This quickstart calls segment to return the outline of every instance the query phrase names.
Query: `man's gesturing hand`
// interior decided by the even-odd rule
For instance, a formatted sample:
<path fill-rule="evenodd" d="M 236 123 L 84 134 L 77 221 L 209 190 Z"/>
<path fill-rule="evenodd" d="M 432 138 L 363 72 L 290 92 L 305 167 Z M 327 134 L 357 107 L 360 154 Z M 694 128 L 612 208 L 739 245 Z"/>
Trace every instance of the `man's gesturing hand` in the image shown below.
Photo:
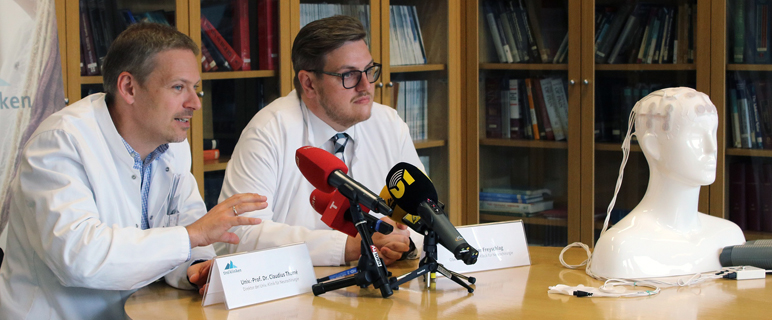
<path fill-rule="evenodd" d="M 222 242 L 236 244 L 239 242 L 238 236 L 228 231 L 231 227 L 242 225 L 255 225 L 261 223 L 261 219 L 239 216 L 243 213 L 266 208 L 267 206 L 266 197 L 258 194 L 248 193 L 234 195 L 216 206 L 197 221 L 186 227 L 190 238 L 191 248 L 208 245 L 217 242 Z"/>

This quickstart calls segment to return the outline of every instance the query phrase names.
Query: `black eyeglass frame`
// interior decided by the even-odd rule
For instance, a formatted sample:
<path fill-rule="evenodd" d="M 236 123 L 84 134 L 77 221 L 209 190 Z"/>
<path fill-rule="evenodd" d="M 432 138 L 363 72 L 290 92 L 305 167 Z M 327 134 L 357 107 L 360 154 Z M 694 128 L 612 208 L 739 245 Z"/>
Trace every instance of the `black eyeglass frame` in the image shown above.
<path fill-rule="evenodd" d="M 341 73 L 337 73 L 329 72 L 322 70 L 305 70 L 310 72 L 321 73 L 333 76 L 340 77 L 342 86 L 346 89 L 350 89 L 354 88 L 360 84 L 362 77 L 362 73 L 366 76 L 369 71 L 374 68 L 378 68 L 376 71 L 377 73 L 372 81 L 368 80 L 371 83 L 375 83 L 379 78 L 381 73 L 381 69 L 382 65 L 379 63 L 373 63 L 373 65 L 369 67 L 364 70 L 352 70 L 347 72 Z M 349 75 L 353 75 L 356 71 L 359 73 L 356 84 L 348 88 L 345 84 L 345 76 Z"/>

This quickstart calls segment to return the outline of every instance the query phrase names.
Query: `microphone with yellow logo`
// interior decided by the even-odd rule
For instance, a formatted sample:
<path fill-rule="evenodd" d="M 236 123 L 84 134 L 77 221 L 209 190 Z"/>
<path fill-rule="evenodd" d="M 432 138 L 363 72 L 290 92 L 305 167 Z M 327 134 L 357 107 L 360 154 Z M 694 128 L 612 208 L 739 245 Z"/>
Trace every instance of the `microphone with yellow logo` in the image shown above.
<path fill-rule="evenodd" d="M 392 219 L 406 224 L 414 230 L 426 236 L 432 230 L 437 236 L 438 243 L 453 253 L 455 258 L 462 261 L 466 264 L 474 264 L 477 260 L 479 254 L 477 250 L 469 245 L 452 224 L 437 199 L 437 193 L 431 181 L 421 170 L 410 164 L 402 162 L 394 166 L 390 171 L 386 180 L 386 189 L 391 197 L 386 198 L 382 190 L 381 197 L 393 208 Z"/>

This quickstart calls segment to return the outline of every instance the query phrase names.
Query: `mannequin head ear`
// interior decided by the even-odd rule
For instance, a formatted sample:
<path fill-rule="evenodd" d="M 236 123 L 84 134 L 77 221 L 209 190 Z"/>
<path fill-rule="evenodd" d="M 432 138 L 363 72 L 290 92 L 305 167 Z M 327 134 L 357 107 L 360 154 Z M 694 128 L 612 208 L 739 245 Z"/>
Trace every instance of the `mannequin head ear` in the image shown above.
<path fill-rule="evenodd" d="M 657 162 L 661 160 L 661 146 L 658 138 L 656 134 L 651 132 L 646 132 L 646 133 L 638 137 L 638 141 L 641 148 L 644 153 L 649 160 L 657 161 Z"/>

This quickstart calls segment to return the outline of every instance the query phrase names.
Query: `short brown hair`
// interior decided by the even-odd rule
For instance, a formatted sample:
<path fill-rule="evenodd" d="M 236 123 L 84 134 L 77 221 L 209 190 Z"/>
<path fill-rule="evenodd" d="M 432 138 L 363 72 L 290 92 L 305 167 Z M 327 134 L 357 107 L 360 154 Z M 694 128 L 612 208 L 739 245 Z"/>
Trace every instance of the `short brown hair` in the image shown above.
<path fill-rule="evenodd" d="M 110 46 L 102 64 L 103 84 L 106 95 L 106 101 L 110 106 L 117 91 L 117 81 L 120 74 L 125 71 L 136 77 L 139 83 L 143 84 L 155 67 L 155 56 L 159 53 L 171 49 L 188 49 L 198 56 L 199 52 L 198 46 L 186 35 L 169 26 L 156 23 L 143 22 L 130 26 L 117 37 Z"/>
<path fill-rule="evenodd" d="M 295 73 L 294 84 L 299 98 L 303 90 L 298 77 L 299 70 L 322 70 L 325 66 L 327 54 L 342 46 L 347 42 L 361 40 L 365 39 L 367 34 L 361 22 L 356 18 L 349 16 L 338 15 L 318 20 L 309 23 L 300 30 L 294 41 L 292 49 L 291 58 Z"/>

